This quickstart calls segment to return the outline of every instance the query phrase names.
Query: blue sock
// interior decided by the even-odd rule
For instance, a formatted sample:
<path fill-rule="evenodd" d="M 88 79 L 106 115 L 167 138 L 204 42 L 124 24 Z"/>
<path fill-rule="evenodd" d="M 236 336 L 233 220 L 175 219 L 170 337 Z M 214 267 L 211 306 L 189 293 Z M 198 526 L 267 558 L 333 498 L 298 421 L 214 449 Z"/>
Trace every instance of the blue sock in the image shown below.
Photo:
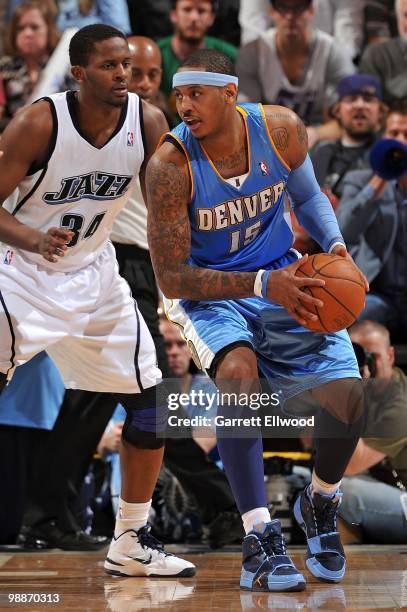
<path fill-rule="evenodd" d="M 218 437 L 217 443 L 219 454 L 222 460 L 226 474 L 234 496 L 238 510 L 242 514 L 256 508 L 263 507 L 267 507 L 267 502 L 264 481 L 263 446 L 261 437 L 255 438 L 226 438 Z M 218 430 L 219 436 L 222 432 Z"/>

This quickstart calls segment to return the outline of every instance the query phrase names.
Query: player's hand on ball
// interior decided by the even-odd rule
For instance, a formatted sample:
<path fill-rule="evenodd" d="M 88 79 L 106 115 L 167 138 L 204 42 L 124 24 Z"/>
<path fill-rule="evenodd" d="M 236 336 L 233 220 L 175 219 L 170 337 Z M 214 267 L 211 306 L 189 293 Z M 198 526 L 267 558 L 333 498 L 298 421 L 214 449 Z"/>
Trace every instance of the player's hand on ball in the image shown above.
<path fill-rule="evenodd" d="M 309 255 L 304 255 L 301 259 L 283 268 L 272 271 L 269 276 L 267 286 L 267 298 L 274 303 L 282 305 L 287 311 L 300 325 L 305 326 L 308 322 L 317 320 L 317 316 L 308 308 L 313 306 L 322 307 L 324 302 L 309 295 L 301 289 L 305 287 L 323 287 L 326 283 L 321 279 L 316 279 L 305 277 L 296 276 L 297 269 L 307 261 Z"/>
<path fill-rule="evenodd" d="M 41 233 L 38 245 L 38 253 L 42 255 L 46 260 L 54 263 L 58 261 L 57 257 L 63 257 L 68 247 L 67 246 L 74 236 L 74 232 L 55 227 L 53 227 L 48 229 L 46 233 Z"/>
<path fill-rule="evenodd" d="M 365 288 L 366 292 L 369 292 L 369 283 L 366 277 L 360 269 L 355 263 L 352 257 L 349 253 L 344 245 L 337 245 L 332 249 L 331 254 L 336 255 L 343 257 L 348 260 L 350 261 L 356 266 L 360 273 L 361 277 L 362 277 L 365 284 Z"/>

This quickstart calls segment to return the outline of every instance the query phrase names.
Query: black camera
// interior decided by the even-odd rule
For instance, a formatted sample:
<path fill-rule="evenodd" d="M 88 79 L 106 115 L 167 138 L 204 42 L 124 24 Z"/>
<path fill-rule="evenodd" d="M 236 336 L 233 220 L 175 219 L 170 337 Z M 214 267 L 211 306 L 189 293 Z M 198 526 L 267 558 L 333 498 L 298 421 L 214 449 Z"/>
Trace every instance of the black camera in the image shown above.
<path fill-rule="evenodd" d="M 364 350 L 364 348 L 358 343 L 352 342 L 353 347 L 356 357 L 358 364 L 359 370 L 362 377 L 364 368 L 364 367 L 368 367 L 371 376 L 373 379 L 376 375 L 376 360 L 375 355 Z"/>

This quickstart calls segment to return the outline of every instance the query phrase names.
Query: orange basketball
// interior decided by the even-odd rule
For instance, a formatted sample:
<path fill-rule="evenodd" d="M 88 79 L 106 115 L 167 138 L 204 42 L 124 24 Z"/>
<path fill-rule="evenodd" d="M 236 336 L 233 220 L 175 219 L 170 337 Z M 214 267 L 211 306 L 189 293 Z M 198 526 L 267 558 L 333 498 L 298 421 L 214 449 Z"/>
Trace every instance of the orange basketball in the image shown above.
<path fill-rule="evenodd" d="M 302 290 L 325 303 L 322 308 L 310 307 L 318 317 L 318 321 L 311 322 L 306 326 L 311 330 L 324 333 L 335 332 L 348 327 L 353 323 L 365 306 L 365 290 L 364 281 L 360 272 L 354 263 L 340 256 L 323 253 L 310 256 L 306 262 L 297 270 L 296 275 L 323 279 L 326 283 L 324 287 L 306 287 Z"/>

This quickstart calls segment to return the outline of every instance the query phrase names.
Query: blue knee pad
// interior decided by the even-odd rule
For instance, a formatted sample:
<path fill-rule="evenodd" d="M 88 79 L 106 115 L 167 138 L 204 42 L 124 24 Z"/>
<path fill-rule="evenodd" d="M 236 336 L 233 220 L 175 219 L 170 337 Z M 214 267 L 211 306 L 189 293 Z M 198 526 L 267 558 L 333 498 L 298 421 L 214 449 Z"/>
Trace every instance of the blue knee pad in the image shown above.
<path fill-rule="evenodd" d="M 169 411 L 168 407 L 167 396 L 164 385 L 160 385 L 148 389 L 139 394 L 123 395 L 119 397 L 120 403 L 125 407 L 127 414 L 122 431 L 122 437 L 125 441 L 138 448 L 152 450 L 162 448 L 164 445 Z"/>

